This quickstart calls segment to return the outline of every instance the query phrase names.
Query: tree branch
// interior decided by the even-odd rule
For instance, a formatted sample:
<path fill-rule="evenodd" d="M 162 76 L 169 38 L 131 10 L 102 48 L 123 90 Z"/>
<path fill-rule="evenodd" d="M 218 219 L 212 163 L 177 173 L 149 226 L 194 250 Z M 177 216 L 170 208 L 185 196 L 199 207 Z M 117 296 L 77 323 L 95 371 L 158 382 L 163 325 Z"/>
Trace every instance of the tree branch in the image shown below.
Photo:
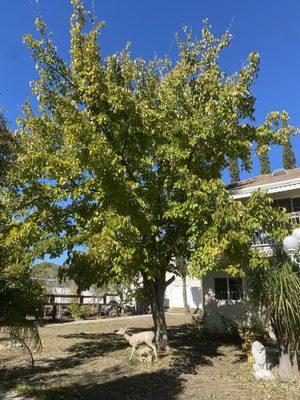
<path fill-rule="evenodd" d="M 165 282 L 165 287 L 169 286 L 175 279 L 175 275 L 172 276 L 172 277 Z"/>

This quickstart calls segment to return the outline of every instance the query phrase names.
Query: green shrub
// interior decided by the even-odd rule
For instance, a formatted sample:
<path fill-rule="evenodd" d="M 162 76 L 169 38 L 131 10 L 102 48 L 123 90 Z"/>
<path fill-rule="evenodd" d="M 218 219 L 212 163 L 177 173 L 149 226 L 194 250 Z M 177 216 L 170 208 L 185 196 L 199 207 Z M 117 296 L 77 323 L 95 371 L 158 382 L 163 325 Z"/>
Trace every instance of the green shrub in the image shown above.
<path fill-rule="evenodd" d="M 223 313 L 219 312 L 218 314 L 222 325 L 223 327 L 222 331 L 222 335 L 228 340 L 238 341 L 240 340 L 240 336 L 237 323 L 231 318 L 227 318 Z"/>
<path fill-rule="evenodd" d="M 192 317 L 192 324 L 188 325 L 189 335 L 196 339 L 206 339 L 208 335 L 208 331 L 206 319 L 205 315 L 202 311 L 202 313 L 196 315 Z"/>
<path fill-rule="evenodd" d="M 241 318 L 235 322 L 239 333 L 239 335 L 242 341 L 242 348 L 246 353 L 250 354 L 251 350 L 252 343 L 257 340 L 262 341 L 269 339 L 269 329 L 267 321 L 258 314 L 254 312 L 245 312 Z"/>
<path fill-rule="evenodd" d="M 71 315 L 75 320 L 79 319 L 83 319 L 87 317 L 91 314 L 91 311 L 90 306 L 86 305 L 81 305 L 77 303 L 73 303 L 68 306 L 68 310 L 71 314 Z"/>

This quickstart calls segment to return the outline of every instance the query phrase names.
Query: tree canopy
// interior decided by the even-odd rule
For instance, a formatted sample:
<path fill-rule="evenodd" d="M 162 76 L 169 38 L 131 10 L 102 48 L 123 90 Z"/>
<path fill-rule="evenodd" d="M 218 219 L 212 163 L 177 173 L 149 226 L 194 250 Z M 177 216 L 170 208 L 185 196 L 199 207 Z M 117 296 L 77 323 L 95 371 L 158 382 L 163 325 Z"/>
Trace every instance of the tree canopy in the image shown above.
<path fill-rule="evenodd" d="M 250 170 L 252 143 L 260 143 L 258 151 L 264 151 L 266 144 L 290 134 L 292 127 L 282 123 L 285 113 L 271 113 L 261 127 L 254 126 L 254 97 L 251 90 L 259 71 L 259 54 L 251 53 L 242 69 L 229 75 L 221 69 L 218 60 L 224 49 L 230 45 L 232 35 L 228 32 L 217 38 L 205 20 L 199 39 L 195 39 L 189 30 L 185 28 L 183 37 L 177 36 L 178 56 L 176 60 L 154 58 L 148 63 L 141 58 L 132 58 L 129 43 L 119 52 L 103 58 L 98 38 L 104 23 L 95 23 L 79 0 L 72 0 L 70 64 L 60 57 L 44 22 L 36 20 L 38 39 L 26 34 L 24 39 L 35 61 L 38 79 L 30 84 L 40 106 L 35 113 L 27 101 L 24 106 L 24 116 L 19 119 L 18 138 L 22 144 L 15 169 L 11 177 L 14 189 L 7 194 L 21 222 L 15 237 L 30 240 L 32 253 L 38 258 L 47 253 L 57 257 L 64 249 L 70 253 L 64 272 L 83 289 L 112 280 L 120 281 L 141 276 L 149 293 L 155 325 L 161 345 L 167 340 L 163 307 L 164 292 L 167 284 L 165 277 L 167 271 L 176 272 L 176 265 L 170 262 L 172 258 L 192 251 L 190 272 L 197 276 L 211 268 L 224 268 L 231 272 L 240 273 L 265 261 L 264 256 L 249 248 L 254 229 L 265 227 L 277 238 L 282 234 L 282 215 L 273 209 L 270 200 L 260 193 L 255 194 L 247 204 L 235 204 L 221 179 L 222 171 L 228 167 L 230 160 L 240 159 L 242 168 Z M 76 251 L 76 246 L 83 246 L 87 251 Z"/>
<path fill-rule="evenodd" d="M 6 177 L 7 172 L 13 160 L 16 148 L 16 143 L 14 137 L 8 127 L 8 125 L 3 112 L 0 108 L 0 184 L 3 184 L 3 182 Z"/>
<path fill-rule="evenodd" d="M 49 262 L 42 262 L 33 266 L 31 274 L 34 278 L 43 280 L 48 279 L 57 279 L 58 281 L 58 272 L 59 266 L 53 263 Z"/>

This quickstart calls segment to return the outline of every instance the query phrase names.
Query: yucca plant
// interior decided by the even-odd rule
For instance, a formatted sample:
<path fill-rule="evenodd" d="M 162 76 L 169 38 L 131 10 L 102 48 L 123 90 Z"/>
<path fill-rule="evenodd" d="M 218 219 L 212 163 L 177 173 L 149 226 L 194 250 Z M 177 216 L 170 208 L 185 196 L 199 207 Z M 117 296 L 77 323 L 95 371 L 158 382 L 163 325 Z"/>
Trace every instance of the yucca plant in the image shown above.
<path fill-rule="evenodd" d="M 298 362 L 297 358 L 298 354 L 300 339 L 300 271 L 298 267 L 293 264 L 285 254 L 277 252 L 271 262 L 269 268 L 256 271 L 250 275 L 250 295 L 253 302 L 260 307 L 262 311 L 268 317 L 276 336 L 279 348 L 279 374 L 282 379 L 287 380 L 293 380 L 297 379 L 298 373 Z"/>

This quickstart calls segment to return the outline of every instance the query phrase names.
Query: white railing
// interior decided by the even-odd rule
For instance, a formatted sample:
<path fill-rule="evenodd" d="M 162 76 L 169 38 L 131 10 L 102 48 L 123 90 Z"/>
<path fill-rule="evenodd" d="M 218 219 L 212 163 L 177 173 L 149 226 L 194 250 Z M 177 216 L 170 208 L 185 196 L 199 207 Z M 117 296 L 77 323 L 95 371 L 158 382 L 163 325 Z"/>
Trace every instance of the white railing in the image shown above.
<path fill-rule="evenodd" d="M 272 244 L 273 240 L 267 233 L 262 230 L 257 230 L 255 233 L 254 237 L 252 240 L 252 246 L 255 247 L 268 247 Z M 300 212 L 291 212 L 293 213 L 288 213 L 289 218 L 292 225 L 300 225 Z"/>
<path fill-rule="evenodd" d="M 300 212 L 292 212 L 288 214 L 290 219 L 291 224 L 294 225 L 300 225 Z"/>
<path fill-rule="evenodd" d="M 252 240 L 252 246 L 255 247 L 266 247 L 271 245 L 272 238 L 267 233 L 262 230 L 257 230 Z"/>

